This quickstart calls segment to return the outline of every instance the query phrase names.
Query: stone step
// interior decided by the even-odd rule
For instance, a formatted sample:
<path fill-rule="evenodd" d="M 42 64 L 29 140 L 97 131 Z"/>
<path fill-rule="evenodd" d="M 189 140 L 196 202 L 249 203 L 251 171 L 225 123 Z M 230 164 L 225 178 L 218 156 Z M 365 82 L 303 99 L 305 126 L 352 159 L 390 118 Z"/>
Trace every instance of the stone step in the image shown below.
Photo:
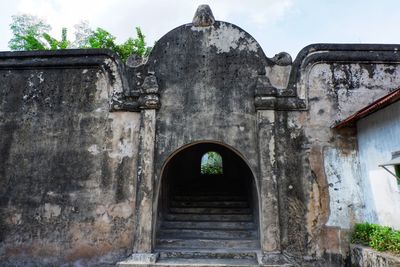
<path fill-rule="evenodd" d="M 158 233 L 158 238 L 177 238 L 175 237 L 192 239 L 199 238 L 211 238 L 218 239 L 216 238 L 227 239 L 257 239 L 257 230 L 229 230 L 225 229 L 221 230 L 211 229 L 202 230 L 196 229 L 161 229 Z"/>
<path fill-rule="evenodd" d="M 248 222 L 253 221 L 253 215 L 251 214 L 196 214 L 186 213 L 182 214 L 170 213 L 165 215 L 165 219 L 169 220 L 170 221 L 221 221 L 219 222 L 226 221 L 237 221 Z"/>
<path fill-rule="evenodd" d="M 222 229 L 233 229 L 240 230 L 251 229 L 255 229 L 255 223 L 253 222 L 232 222 L 204 221 L 163 221 L 160 228 L 167 229 Z"/>
<path fill-rule="evenodd" d="M 248 202 L 246 201 L 172 201 L 171 203 L 171 207 L 206 207 L 223 208 L 227 207 L 238 208 L 245 208 L 249 207 Z"/>
<path fill-rule="evenodd" d="M 161 259 L 153 266 L 174 267 L 190 266 L 197 267 L 227 267 L 231 266 L 240 267 L 248 267 L 259 266 L 257 260 L 253 259 L 187 259 L 174 258 L 170 259 Z"/>
<path fill-rule="evenodd" d="M 247 201 L 247 199 L 245 196 L 235 195 L 204 195 L 200 194 L 202 195 L 177 195 L 173 196 L 173 200 L 178 201 L 197 201 L 195 202 L 202 201 Z"/>
<path fill-rule="evenodd" d="M 259 249 L 259 241 L 252 239 L 229 240 L 219 239 L 190 239 L 156 238 L 156 245 L 158 249 L 167 248 L 173 248 L 196 249 L 210 249 L 214 248 L 233 249 Z"/>
<path fill-rule="evenodd" d="M 186 213 L 187 214 L 252 214 L 252 210 L 249 208 L 230 208 L 232 207 L 224 208 L 204 207 L 180 207 L 176 208 L 169 208 L 170 213 L 182 214 Z"/>
<path fill-rule="evenodd" d="M 230 249 L 202 249 L 197 249 L 193 250 L 189 249 L 156 249 L 155 254 L 149 254 L 151 257 L 155 255 L 155 263 L 152 259 L 139 255 L 139 257 L 133 257 L 132 256 L 125 260 L 117 263 L 117 267 L 155 267 L 159 266 L 168 267 L 191 267 L 226 267 L 230 266 L 251 267 L 259 266 L 268 267 L 288 267 L 301 266 L 298 264 L 289 263 L 289 260 L 284 257 L 275 254 L 267 261 L 261 264 L 258 263 L 257 250 L 250 250 L 242 249 L 238 250 Z M 318 266 L 326 266 L 324 265 L 318 264 Z M 312 266 L 310 265 L 300 265 L 303 266 Z"/>
<path fill-rule="evenodd" d="M 212 250 L 185 250 L 179 249 L 181 250 L 168 249 L 170 250 L 158 250 L 159 255 L 159 259 L 175 258 L 188 259 L 257 259 L 257 255 L 255 251 L 242 251 L 230 250 L 232 251 L 224 250 L 220 251 Z"/>
<path fill-rule="evenodd" d="M 187 187 L 182 190 L 178 189 L 173 192 L 176 195 L 219 195 L 223 196 L 232 195 L 237 195 L 244 196 L 247 194 L 243 191 L 244 189 L 242 188 L 237 188 L 233 189 L 232 187 L 229 191 L 223 190 L 226 189 L 227 185 L 221 186 L 218 188 L 213 188 L 216 186 L 214 185 L 213 184 L 211 189 L 209 183 L 208 185 L 200 187 L 199 186 L 195 186 L 191 188 L 187 188 Z"/>

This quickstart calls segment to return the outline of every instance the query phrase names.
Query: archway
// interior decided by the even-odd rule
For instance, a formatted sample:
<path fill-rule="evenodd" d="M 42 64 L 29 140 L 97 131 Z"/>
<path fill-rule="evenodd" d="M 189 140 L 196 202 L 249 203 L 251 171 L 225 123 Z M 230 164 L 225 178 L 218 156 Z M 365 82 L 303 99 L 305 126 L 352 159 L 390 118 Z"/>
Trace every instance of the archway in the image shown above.
<path fill-rule="evenodd" d="M 190 249 L 195 250 L 220 249 L 236 251 L 241 250 L 257 250 L 260 246 L 258 226 L 258 201 L 256 185 L 252 172 L 243 158 L 232 149 L 222 144 L 210 142 L 204 142 L 190 145 L 178 151 L 169 158 L 163 168 L 158 207 L 155 249 L 161 251 L 165 250 Z"/>

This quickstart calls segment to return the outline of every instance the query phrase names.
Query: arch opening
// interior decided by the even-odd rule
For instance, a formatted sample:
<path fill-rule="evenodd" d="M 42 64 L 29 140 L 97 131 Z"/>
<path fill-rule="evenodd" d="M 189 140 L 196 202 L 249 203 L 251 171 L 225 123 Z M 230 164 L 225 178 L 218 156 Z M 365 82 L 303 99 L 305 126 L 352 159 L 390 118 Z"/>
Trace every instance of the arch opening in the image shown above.
<path fill-rule="evenodd" d="M 157 223 L 155 238 L 155 250 L 182 249 L 202 250 L 206 249 L 255 250 L 259 249 L 258 204 L 257 190 L 252 172 L 245 161 L 233 150 L 223 145 L 215 143 L 197 143 L 179 151 L 168 160 L 163 169 L 160 191 L 158 200 Z M 208 172 L 204 169 L 206 165 L 210 167 Z"/>
<path fill-rule="evenodd" d="M 213 151 L 209 151 L 204 154 L 201 158 L 201 163 L 200 161 L 201 167 L 201 174 L 206 175 L 222 175 L 223 173 L 223 161 L 221 155 L 217 152 Z"/>

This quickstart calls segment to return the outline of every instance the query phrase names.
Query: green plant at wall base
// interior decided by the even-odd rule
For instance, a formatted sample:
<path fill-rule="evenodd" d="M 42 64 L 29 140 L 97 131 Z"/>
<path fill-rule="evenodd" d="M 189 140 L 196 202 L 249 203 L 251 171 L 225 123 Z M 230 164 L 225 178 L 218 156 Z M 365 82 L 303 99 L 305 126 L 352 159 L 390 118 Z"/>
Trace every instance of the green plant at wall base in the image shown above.
<path fill-rule="evenodd" d="M 364 223 L 356 224 L 351 238 L 352 242 L 368 246 L 379 251 L 388 251 L 393 253 L 400 254 L 400 231 L 393 230 L 392 228 L 385 226 L 381 226 L 376 224 Z"/>
<path fill-rule="evenodd" d="M 355 225 L 353 234 L 352 235 L 352 242 L 355 243 L 361 244 L 367 246 L 368 246 L 371 240 L 371 235 L 375 230 L 375 229 L 379 227 L 379 225 L 367 223 L 361 223 Z"/>
<path fill-rule="evenodd" d="M 391 241 L 389 245 L 388 246 L 388 250 L 400 255 L 400 231 L 396 231 L 391 235 L 390 239 Z"/>
<path fill-rule="evenodd" d="M 377 227 L 372 233 L 370 239 L 369 245 L 373 248 L 379 251 L 387 251 L 389 246 L 391 242 L 391 237 L 393 233 L 393 230 L 389 227 L 381 226 L 383 227 Z"/>

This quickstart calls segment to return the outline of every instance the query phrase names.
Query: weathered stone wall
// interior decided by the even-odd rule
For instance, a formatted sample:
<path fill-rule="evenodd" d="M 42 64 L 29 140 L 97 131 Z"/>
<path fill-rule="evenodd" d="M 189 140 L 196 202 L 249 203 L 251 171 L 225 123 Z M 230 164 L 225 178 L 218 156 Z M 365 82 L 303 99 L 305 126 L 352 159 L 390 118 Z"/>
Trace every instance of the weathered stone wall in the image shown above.
<path fill-rule="evenodd" d="M 304 199 L 298 199 L 299 203 L 294 209 L 305 210 L 305 225 L 308 234 L 307 241 L 308 253 L 329 258 L 334 260 L 347 255 L 348 251 L 349 233 L 353 223 L 367 220 L 365 205 L 365 192 L 362 186 L 364 178 L 360 173 L 356 134 L 356 129 L 352 127 L 335 131 L 331 127 L 337 122 L 347 117 L 356 111 L 400 86 L 397 46 L 373 45 L 314 45 L 304 48 L 292 66 L 291 81 L 288 88 L 297 88 L 298 96 L 307 100 L 307 110 L 300 112 L 279 112 L 282 125 L 286 127 L 284 137 L 280 139 L 282 155 L 287 155 L 281 166 L 281 188 L 290 196 L 292 191 L 299 187 L 305 192 Z M 289 233 L 286 244 L 293 244 Z M 289 231 L 294 226 L 288 225 L 289 232 L 293 234 L 295 230 Z"/>
<path fill-rule="evenodd" d="M 162 165 L 175 151 L 185 145 L 203 141 L 217 142 L 233 148 L 246 160 L 255 175 L 260 209 L 261 248 L 266 262 L 283 249 L 299 262 L 306 261 L 304 266 L 312 265 L 315 258 L 325 257 L 332 266 L 343 266 L 349 250 L 349 233 L 354 222 L 367 219 L 360 172 L 355 128 L 332 130 L 332 125 L 400 85 L 398 46 L 382 45 L 312 45 L 303 49 L 293 63 L 287 54 L 281 53 L 273 58 L 267 58 L 255 40 L 241 29 L 231 24 L 212 20 L 210 24 L 184 25 L 165 35 L 156 45 L 148 60 L 137 66 L 126 67 L 108 51 L 70 51 L 0 54 L 0 205 L 0 260 L 9 265 L 36 262 L 52 265 L 67 263 L 111 264 L 134 251 L 141 257 L 151 256 Z"/>
<path fill-rule="evenodd" d="M 107 51 L 75 51 L 20 53 L 0 53 L 0 248 L 0 261 L 2 266 L 24 266 L 35 262 L 40 265 L 56 266 L 65 263 L 106 265 L 123 258 L 131 252 L 135 189 L 134 180 L 136 169 L 139 122 L 139 113 L 121 112 L 110 112 L 110 100 L 115 93 L 124 90 L 123 69 L 113 54 Z"/>
<path fill-rule="evenodd" d="M 266 58 L 256 41 L 246 33 L 232 24 L 217 21 L 213 27 L 195 27 L 191 25 L 182 26 L 170 32 L 157 42 L 148 62 L 157 62 L 149 68 L 154 70 L 160 84 L 160 95 L 161 107 L 157 114 L 157 141 L 155 159 L 155 175 L 159 177 L 161 168 L 165 161 L 174 151 L 187 144 L 200 141 L 217 141 L 233 147 L 245 156 L 254 171 L 258 171 L 256 128 L 256 115 L 254 103 L 254 84 L 259 72 L 265 72 L 264 68 Z"/>

